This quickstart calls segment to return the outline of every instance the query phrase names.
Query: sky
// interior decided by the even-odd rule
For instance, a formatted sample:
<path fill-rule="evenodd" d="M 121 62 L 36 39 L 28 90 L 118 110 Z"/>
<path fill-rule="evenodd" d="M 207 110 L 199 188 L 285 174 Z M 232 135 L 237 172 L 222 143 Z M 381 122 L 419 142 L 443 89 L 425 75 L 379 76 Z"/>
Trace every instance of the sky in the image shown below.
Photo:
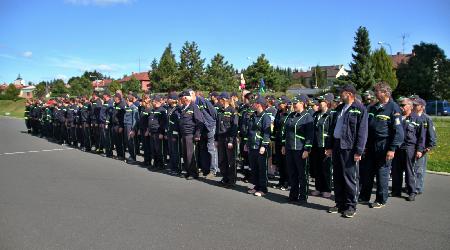
<path fill-rule="evenodd" d="M 310 66 L 343 64 L 347 68 L 352 59 L 355 32 L 359 26 L 365 26 L 369 31 L 372 49 L 380 48 L 379 42 L 384 42 L 386 51 L 394 53 L 402 51 L 402 35 L 406 34 L 404 50 L 410 53 L 413 45 L 422 42 L 435 43 L 448 54 L 450 53 L 450 0 L 400 0 L 394 1 L 334 0 L 294 1 L 274 0 L 225 0 L 221 1 L 195 0 L 178 1 L 111 0 L 0 0 L 0 83 L 11 83 L 20 74 L 24 80 L 36 83 L 57 78 L 67 80 L 73 76 L 79 76 L 86 70 L 96 70 L 114 78 L 140 71 L 148 71 L 153 58 L 159 59 L 165 47 L 170 43 L 177 58 L 185 41 L 196 41 L 207 64 L 215 54 L 220 53 L 237 69 L 247 68 L 263 52 L 272 65 L 307 70 Z"/>

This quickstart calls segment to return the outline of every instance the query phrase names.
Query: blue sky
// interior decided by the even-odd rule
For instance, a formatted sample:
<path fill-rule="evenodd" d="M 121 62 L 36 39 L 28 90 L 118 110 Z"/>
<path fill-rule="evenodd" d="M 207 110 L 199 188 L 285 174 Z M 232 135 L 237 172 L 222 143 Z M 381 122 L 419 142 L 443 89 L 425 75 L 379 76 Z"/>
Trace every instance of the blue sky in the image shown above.
<path fill-rule="evenodd" d="M 413 45 L 422 41 L 436 43 L 448 54 L 450 50 L 450 1 L 427 0 L 371 1 L 356 0 L 276 1 L 262 0 L 194 1 L 94 0 L 1 0 L 0 5 L 0 83 L 14 81 L 19 72 L 25 80 L 36 82 L 58 78 L 67 79 L 79 75 L 85 70 L 97 70 L 116 78 L 139 70 L 139 57 L 141 62 L 141 71 L 148 70 L 152 59 L 160 57 L 166 45 L 170 42 L 177 57 L 184 41 L 196 41 L 207 63 L 215 53 L 220 53 L 238 69 L 245 68 L 263 52 L 273 65 L 306 69 L 311 66 L 322 65 L 344 64 L 347 68 L 350 62 L 355 32 L 360 25 L 368 28 L 373 49 L 379 48 L 378 42 L 383 41 L 390 44 L 394 53 L 402 50 L 402 34 L 407 34 L 405 51 L 410 52 Z"/>

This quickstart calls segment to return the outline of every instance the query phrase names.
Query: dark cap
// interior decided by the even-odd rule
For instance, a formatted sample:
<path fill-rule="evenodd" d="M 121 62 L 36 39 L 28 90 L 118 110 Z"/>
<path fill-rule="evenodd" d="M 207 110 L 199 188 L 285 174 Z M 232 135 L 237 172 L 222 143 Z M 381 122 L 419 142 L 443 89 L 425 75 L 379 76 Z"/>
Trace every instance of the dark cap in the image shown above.
<path fill-rule="evenodd" d="M 356 90 L 354 86 L 350 84 L 347 84 L 345 85 L 340 88 L 339 89 L 339 93 L 345 92 L 349 92 L 353 94 L 354 95 L 356 94 Z"/>
<path fill-rule="evenodd" d="M 179 99 L 178 98 L 178 94 L 177 96 L 176 92 L 172 92 L 168 94 L 168 99 L 175 100 Z"/>
<path fill-rule="evenodd" d="M 157 101 L 158 102 L 162 100 L 162 97 L 159 95 L 155 95 L 151 98 L 153 101 Z"/>
<path fill-rule="evenodd" d="M 307 95 L 303 94 L 298 94 L 300 95 L 296 95 L 292 100 L 292 103 L 304 102 L 302 103 L 307 104 L 309 99 Z"/>
<path fill-rule="evenodd" d="M 218 92 L 214 91 L 210 93 L 210 97 L 218 97 L 219 96 Z"/>
<path fill-rule="evenodd" d="M 267 102 L 265 98 L 261 96 L 260 96 L 254 100 L 254 103 L 266 106 L 267 104 Z"/>
<path fill-rule="evenodd" d="M 408 98 L 412 100 L 413 100 L 421 98 L 419 96 L 414 94 L 415 95 L 410 95 Z"/>
<path fill-rule="evenodd" d="M 109 96 L 110 96 L 110 91 L 106 89 L 106 90 L 103 91 L 102 95 Z"/>
<path fill-rule="evenodd" d="M 333 101 L 334 97 L 335 96 L 331 93 L 325 93 L 327 94 L 323 95 L 323 101 L 325 101 L 329 102 Z"/>
<path fill-rule="evenodd" d="M 186 90 L 182 91 L 179 95 L 179 97 L 190 96 L 189 90 Z"/>
<path fill-rule="evenodd" d="M 280 104 L 287 104 L 291 103 L 291 100 L 286 96 L 284 95 L 280 97 L 279 100 Z"/>
<path fill-rule="evenodd" d="M 226 92 L 222 92 L 219 96 L 218 98 L 221 99 L 230 99 L 230 95 Z"/>
<path fill-rule="evenodd" d="M 131 96 L 137 99 L 139 99 L 139 97 L 137 93 L 131 93 Z"/>
<path fill-rule="evenodd" d="M 117 93 L 113 96 L 115 97 L 122 98 L 122 95 L 119 93 Z"/>
<path fill-rule="evenodd" d="M 238 94 L 236 92 L 232 92 L 230 96 L 233 97 L 238 97 Z"/>
<path fill-rule="evenodd" d="M 426 106 L 426 104 L 425 100 L 424 100 L 420 98 L 416 98 L 415 100 L 414 98 L 413 104 L 417 105 Z"/>

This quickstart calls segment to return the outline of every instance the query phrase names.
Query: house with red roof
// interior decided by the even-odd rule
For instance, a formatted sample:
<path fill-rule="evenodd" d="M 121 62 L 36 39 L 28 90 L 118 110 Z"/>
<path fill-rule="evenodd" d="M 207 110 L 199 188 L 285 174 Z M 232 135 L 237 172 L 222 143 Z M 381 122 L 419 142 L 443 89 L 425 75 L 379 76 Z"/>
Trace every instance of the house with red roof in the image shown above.
<path fill-rule="evenodd" d="M 141 89 L 142 91 L 146 91 L 150 89 L 150 80 L 148 72 L 144 72 L 136 73 L 133 72 L 130 76 L 127 76 L 123 78 L 118 80 L 121 84 L 122 84 L 132 79 L 133 77 L 140 81 L 141 85 Z"/>

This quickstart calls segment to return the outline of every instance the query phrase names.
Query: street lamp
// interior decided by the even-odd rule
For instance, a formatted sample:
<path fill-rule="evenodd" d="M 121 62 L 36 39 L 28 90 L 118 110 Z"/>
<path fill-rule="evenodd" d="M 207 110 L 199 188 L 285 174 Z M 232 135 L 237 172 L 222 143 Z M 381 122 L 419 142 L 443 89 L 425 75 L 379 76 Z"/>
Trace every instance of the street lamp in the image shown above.
<path fill-rule="evenodd" d="M 383 46 L 383 44 L 385 44 L 389 46 L 390 51 L 390 55 L 394 55 L 392 53 L 392 48 L 390 44 L 382 41 L 380 41 L 377 43 L 381 46 Z"/>

